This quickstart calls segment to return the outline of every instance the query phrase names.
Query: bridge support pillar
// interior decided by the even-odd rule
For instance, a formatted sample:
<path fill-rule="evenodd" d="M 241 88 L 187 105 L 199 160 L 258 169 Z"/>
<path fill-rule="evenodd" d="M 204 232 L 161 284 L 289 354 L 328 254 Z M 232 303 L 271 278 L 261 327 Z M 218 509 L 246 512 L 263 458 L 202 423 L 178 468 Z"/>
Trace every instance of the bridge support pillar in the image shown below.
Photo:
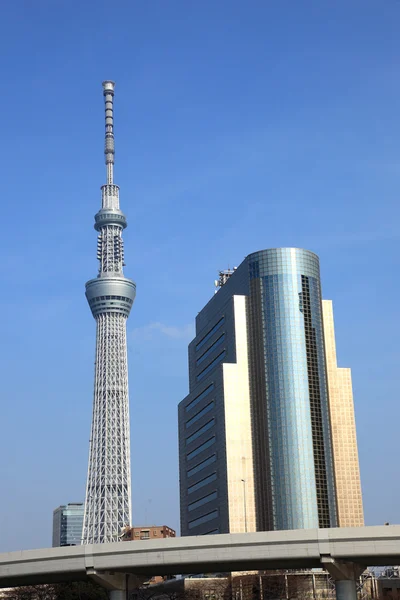
<path fill-rule="evenodd" d="M 107 571 L 98 571 L 94 569 L 87 569 L 87 575 L 94 581 L 109 591 L 110 600 L 128 600 L 128 590 L 138 586 L 142 582 L 135 575 L 123 573 Z"/>
<path fill-rule="evenodd" d="M 334 579 L 336 592 L 336 596 L 337 600 L 357 600 L 357 582 L 366 567 L 352 562 L 339 561 L 329 556 L 322 556 L 321 561 L 322 565 Z"/>
<path fill-rule="evenodd" d="M 110 598 L 110 600 L 126 600 L 126 590 L 110 590 L 109 594 Z"/>

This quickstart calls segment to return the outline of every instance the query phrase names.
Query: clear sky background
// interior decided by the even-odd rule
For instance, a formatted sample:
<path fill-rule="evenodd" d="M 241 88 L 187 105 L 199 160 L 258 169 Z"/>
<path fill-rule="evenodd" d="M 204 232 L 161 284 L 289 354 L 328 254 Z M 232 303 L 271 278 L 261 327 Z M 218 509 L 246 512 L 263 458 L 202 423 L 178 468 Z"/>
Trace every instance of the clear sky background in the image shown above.
<path fill-rule="evenodd" d="M 100 185 L 105 181 L 102 79 L 115 79 L 116 182 L 121 186 L 121 205 L 130 225 L 125 233 L 126 275 L 137 281 L 137 298 L 128 323 L 131 411 L 134 524 L 164 524 L 179 528 L 177 429 L 177 404 L 188 392 L 187 345 L 194 333 L 194 317 L 211 296 L 218 269 L 236 265 L 250 252 L 269 247 L 300 246 L 315 251 L 321 258 L 323 296 L 334 301 L 339 365 L 352 367 L 366 524 L 400 523 L 399 430 L 399 323 L 400 59 L 399 38 L 400 2 L 396 0 L 83 0 L 2 0 L 0 10 L 1 136 L 0 140 L 1 195 L 0 456 L 0 551 L 51 546 L 52 510 L 60 504 L 84 500 L 92 403 L 95 325 L 84 295 L 84 283 L 97 274 L 96 245 L 93 217 L 100 206 Z"/>

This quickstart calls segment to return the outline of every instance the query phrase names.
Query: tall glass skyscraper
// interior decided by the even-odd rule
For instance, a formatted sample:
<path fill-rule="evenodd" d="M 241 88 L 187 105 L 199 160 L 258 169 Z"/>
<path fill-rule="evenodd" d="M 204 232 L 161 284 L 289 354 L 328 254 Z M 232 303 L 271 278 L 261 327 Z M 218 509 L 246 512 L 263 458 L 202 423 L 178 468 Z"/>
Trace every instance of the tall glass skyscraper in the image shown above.
<path fill-rule="evenodd" d="M 179 405 L 181 511 L 181 535 L 335 526 L 339 524 L 327 364 L 325 356 L 324 325 L 318 257 L 310 251 L 294 248 L 264 250 L 249 255 L 233 273 L 222 278 L 223 286 L 196 317 L 196 336 L 189 348 L 189 375 L 190 393 Z M 362 521 L 361 489 L 359 484 L 358 455 L 353 456 L 356 463 L 357 480 Z"/>
<path fill-rule="evenodd" d="M 79 545 L 81 544 L 84 509 L 84 503 L 68 503 L 70 504 L 60 506 L 53 511 L 53 524 L 52 547 Z"/>

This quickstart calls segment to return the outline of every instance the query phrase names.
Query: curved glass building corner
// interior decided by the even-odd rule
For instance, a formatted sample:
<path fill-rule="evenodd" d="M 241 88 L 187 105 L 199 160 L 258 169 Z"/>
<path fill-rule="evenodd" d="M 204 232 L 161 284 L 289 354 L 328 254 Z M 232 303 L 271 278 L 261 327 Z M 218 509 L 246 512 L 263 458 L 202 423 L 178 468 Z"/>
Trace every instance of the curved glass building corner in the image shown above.
<path fill-rule="evenodd" d="M 254 454 L 256 478 L 257 530 L 264 530 L 330 527 L 337 525 L 335 490 L 323 332 L 319 258 L 310 251 L 294 248 L 281 248 L 255 252 L 246 258 L 249 276 L 248 308 L 250 347 L 250 369 Z"/>

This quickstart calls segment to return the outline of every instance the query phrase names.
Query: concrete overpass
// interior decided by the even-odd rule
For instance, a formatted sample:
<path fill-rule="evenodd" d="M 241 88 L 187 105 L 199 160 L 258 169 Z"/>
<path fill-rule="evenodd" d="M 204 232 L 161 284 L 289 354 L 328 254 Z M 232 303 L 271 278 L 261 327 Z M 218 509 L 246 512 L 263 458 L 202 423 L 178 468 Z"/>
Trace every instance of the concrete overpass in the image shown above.
<path fill-rule="evenodd" d="M 112 591 L 113 600 L 123 600 L 130 575 L 143 576 L 211 572 L 325 567 L 336 580 L 337 595 L 339 599 L 354 600 L 356 596 L 356 580 L 365 568 L 372 565 L 400 565 L 400 525 L 389 526 L 281 531 L 176 538 L 33 550 L 0 554 L 0 588 L 32 584 L 95 579 Z"/>

